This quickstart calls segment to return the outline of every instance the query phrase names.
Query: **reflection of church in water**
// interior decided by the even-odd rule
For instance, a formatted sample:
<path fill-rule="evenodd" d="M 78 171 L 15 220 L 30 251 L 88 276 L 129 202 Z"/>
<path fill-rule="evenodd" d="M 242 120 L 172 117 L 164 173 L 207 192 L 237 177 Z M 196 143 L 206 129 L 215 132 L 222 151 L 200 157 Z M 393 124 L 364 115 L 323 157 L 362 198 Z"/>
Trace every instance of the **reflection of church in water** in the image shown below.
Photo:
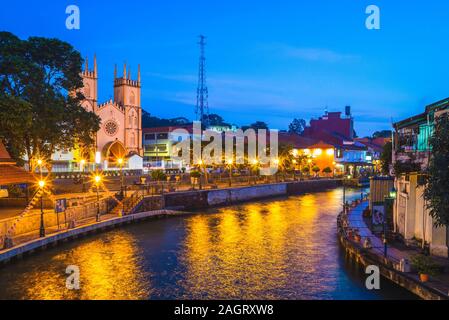
<path fill-rule="evenodd" d="M 137 80 L 131 79 L 131 73 L 124 64 L 123 75 L 118 78 L 116 66 L 114 73 L 114 99 L 98 105 L 98 75 L 96 58 L 94 58 L 93 70 L 89 70 L 88 60 L 86 59 L 85 67 L 81 74 L 84 84 L 83 93 L 86 99 L 82 104 L 84 108 L 95 113 L 101 120 L 100 130 L 97 133 L 95 139 L 95 150 L 83 155 L 75 151 L 71 153 L 70 159 L 65 159 L 72 162 L 69 169 L 76 169 L 81 158 L 91 158 L 85 161 L 94 162 L 100 164 L 103 169 L 109 169 L 118 167 L 117 162 L 118 158 L 126 159 L 126 163 L 125 168 L 134 169 L 142 169 L 143 165 L 142 132 L 141 114 L 141 85 L 140 66 L 138 67 Z M 59 154 L 59 159 L 52 158 L 54 161 L 63 160 L 64 154 Z"/>

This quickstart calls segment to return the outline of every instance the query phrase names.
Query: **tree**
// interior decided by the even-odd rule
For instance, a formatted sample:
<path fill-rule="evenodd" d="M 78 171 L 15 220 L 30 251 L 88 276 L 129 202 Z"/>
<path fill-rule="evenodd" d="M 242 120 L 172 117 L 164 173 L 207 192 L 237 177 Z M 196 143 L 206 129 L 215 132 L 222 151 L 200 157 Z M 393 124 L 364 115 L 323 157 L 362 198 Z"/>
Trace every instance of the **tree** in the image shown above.
<path fill-rule="evenodd" d="M 155 170 L 151 172 L 151 179 L 154 181 L 164 181 L 168 178 L 167 177 L 163 170 Z"/>
<path fill-rule="evenodd" d="M 188 120 L 189 119 L 183 117 L 179 117 L 171 119 L 164 119 L 153 116 L 148 112 L 144 110 L 142 110 L 142 127 L 145 128 L 157 127 L 172 126 L 179 126 L 186 125 L 192 122 Z"/>
<path fill-rule="evenodd" d="M 303 133 L 306 126 L 306 121 L 303 119 L 299 119 L 295 118 L 290 124 L 288 129 L 289 133 L 303 134 L 301 133 Z"/>
<path fill-rule="evenodd" d="M 208 114 L 210 115 L 204 116 L 208 122 L 208 125 L 213 126 L 230 126 L 229 124 L 224 121 L 224 120 L 220 115 L 216 114 Z"/>
<path fill-rule="evenodd" d="M 316 176 L 321 170 L 319 167 L 315 165 L 316 166 L 313 166 L 312 170 L 315 174 Z"/>
<path fill-rule="evenodd" d="M 322 172 L 327 175 L 331 174 L 332 173 L 332 169 L 329 167 L 327 167 L 323 169 Z"/>
<path fill-rule="evenodd" d="M 380 130 L 382 131 L 377 131 L 373 133 L 372 137 L 375 138 L 391 138 L 392 134 L 392 131 L 390 130 Z"/>
<path fill-rule="evenodd" d="M 381 168 L 382 172 L 384 175 L 388 175 L 390 171 L 390 166 L 392 162 L 392 142 L 388 142 L 384 145 L 383 150 L 380 158 L 381 164 Z"/>
<path fill-rule="evenodd" d="M 432 153 L 428 169 L 427 186 L 424 192 L 424 198 L 427 202 L 427 208 L 429 209 L 429 213 L 434 220 L 436 226 L 449 226 L 449 140 L 449 115 L 446 113 L 436 118 L 436 120 L 434 133 L 430 140 L 430 144 Z"/>
<path fill-rule="evenodd" d="M 253 123 L 249 126 L 250 127 L 246 126 L 242 127 L 243 130 L 246 130 L 248 128 L 254 129 L 257 132 L 259 129 L 263 129 L 268 130 L 268 126 L 265 122 L 259 121 L 257 121 Z"/>
<path fill-rule="evenodd" d="M 31 37 L 27 40 L 22 40 L 8 32 L 0 32 L 0 135 L 5 141 L 9 151 L 16 160 L 21 160 L 26 155 L 29 160 L 38 157 L 48 158 L 57 150 L 70 150 L 77 144 L 91 146 L 94 142 L 94 135 L 99 129 L 100 119 L 93 113 L 88 111 L 81 106 L 84 96 L 80 93 L 83 83 L 80 75 L 81 71 L 82 61 L 80 54 L 69 44 L 60 40 L 37 37 Z"/>

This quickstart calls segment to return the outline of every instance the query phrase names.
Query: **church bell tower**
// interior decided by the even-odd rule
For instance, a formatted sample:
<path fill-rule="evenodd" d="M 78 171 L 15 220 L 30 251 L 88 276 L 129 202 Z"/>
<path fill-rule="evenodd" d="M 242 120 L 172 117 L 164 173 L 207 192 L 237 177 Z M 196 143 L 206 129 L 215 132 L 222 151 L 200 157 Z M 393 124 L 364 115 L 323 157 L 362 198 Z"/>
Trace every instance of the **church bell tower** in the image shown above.
<path fill-rule="evenodd" d="M 114 101 L 124 108 L 124 113 L 125 119 L 124 124 L 125 128 L 124 139 L 124 144 L 128 153 L 134 153 L 143 156 L 142 139 L 142 127 L 141 92 L 141 81 L 140 64 L 138 67 L 137 80 L 133 80 L 131 77 L 131 69 L 127 69 L 126 62 L 123 68 L 123 77 L 117 77 L 117 66 L 115 67 L 114 76 Z"/>

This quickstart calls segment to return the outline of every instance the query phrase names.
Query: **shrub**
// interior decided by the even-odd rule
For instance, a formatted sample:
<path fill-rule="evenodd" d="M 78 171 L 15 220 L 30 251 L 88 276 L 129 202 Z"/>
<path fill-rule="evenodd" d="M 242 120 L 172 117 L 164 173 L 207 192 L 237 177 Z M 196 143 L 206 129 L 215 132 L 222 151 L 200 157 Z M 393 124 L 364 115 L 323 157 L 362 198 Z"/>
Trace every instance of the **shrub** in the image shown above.
<path fill-rule="evenodd" d="M 327 167 L 323 169 L 322 172 L 326 174 L 328 174 L 332 173 L 332 169 L 329 167 Z"/>
<path fill-rule="evenodd" d="M 414 255 L 410 258 L 412 267 L 420 274 L 425 274 L 433 276 L 438 273 L 438 265 L 435 263 L 433 261 L 430 257 L 422 255 L 423 254 L 416 254 L 418 255 Z"/>
<path fill-rule="evenodd" d="M 306 166 L 302 168 L 302 172 L 307 174 L 308 173 L 310 172 L 310 167 L 308 166 Z"/>
<path fill-rule="evenodd" d="M 151 172 L 151 176 L 152 180 L 157 181 L 164 181 L 168 178 L 167 177 L 163 170 L 155 170 Z"/>
<path fill-rule="evenodd" d="M 191 171 L 190 173 L 190 177 L 195 178 L 199 178 L 201 177 L 201 173 L 198 171 Z"/>

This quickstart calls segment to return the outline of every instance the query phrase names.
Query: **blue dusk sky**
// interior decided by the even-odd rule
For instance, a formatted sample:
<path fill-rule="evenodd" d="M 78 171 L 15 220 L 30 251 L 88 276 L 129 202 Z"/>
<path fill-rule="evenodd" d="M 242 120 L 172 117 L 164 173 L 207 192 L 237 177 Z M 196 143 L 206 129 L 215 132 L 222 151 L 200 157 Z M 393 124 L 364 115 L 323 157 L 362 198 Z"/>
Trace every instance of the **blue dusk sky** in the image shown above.
<path fill-rule="evenodd" d="M 267 122 L 272 128 L 285 129 L 294 117 L 308 119 L 320 116 L 327 106 L 329 111 L 343 111 L 346 104 L 352 106 L 357 134 L 364 136 L 377 130 L 390 128 L 390 123 L 423 111 L 424 105 L 449 96 L 449 41 L 449 1 L 423 0 L 382 0 L 248 1 L 241 0 L 211 1 L 182 0 L 110 1 L 3 1 L 0 10 L 0 30 L 9 31 L 23 38 L 34 36 L 56 37 L 69 42 L 85 56 L 97 54 L 99 73 L 99 102 L 112 98 L 112 87 L 114 64 L 121 70 L 126 60 L 135 78 L 139 62 L 142 69 L 142 107 L 153 115 L 161 117 L 183 116 L 193 120 L 196 97 L 198 57 L 197 35 L 207 35 L 207 70 L 210 112 L 220 114 L 229 122 L 241 125 L 259 120 Z M 367 30 L 365 26 L 365 8 L 372 3 L 381 9 L 381 30 Z M 65 9 L 68 4 L 78 4 L 81 14 L 81 30 L 67 30 Z"/>

